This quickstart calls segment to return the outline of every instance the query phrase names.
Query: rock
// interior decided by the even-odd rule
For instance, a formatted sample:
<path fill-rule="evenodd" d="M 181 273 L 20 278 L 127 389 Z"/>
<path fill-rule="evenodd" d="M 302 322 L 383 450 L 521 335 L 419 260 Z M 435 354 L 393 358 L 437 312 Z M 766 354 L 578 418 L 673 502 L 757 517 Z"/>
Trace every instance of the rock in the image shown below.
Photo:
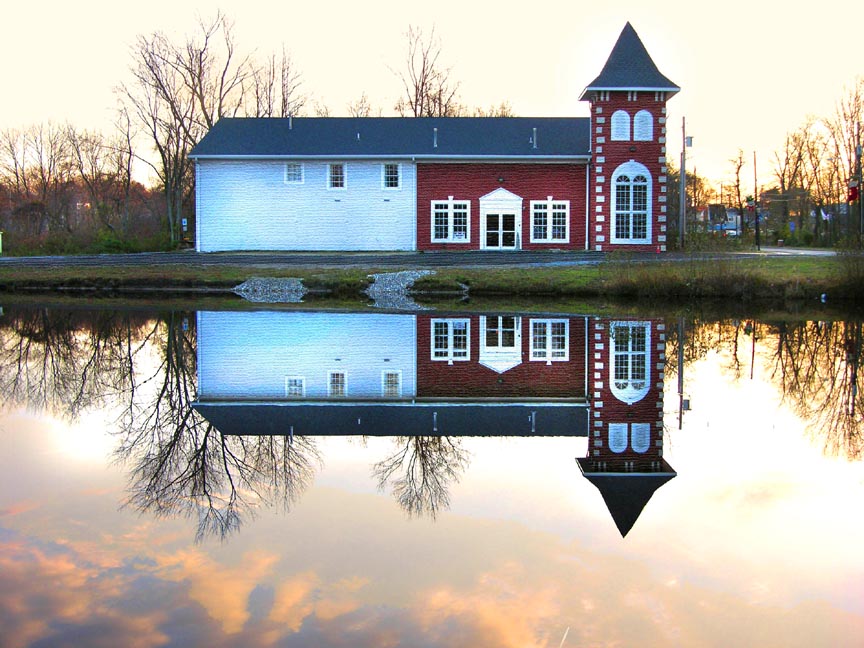
<path fill-rule="evenodd" d="M 428 310 L 428 308 L 419 305 L 408 295 L 408 291 L 415 281 L 420 278 L 435 273 L 430 270 L 415 270 L 393 273 L 386 273 L 370 275 L 374 282 L 365 292 L 374 300 L 373 307 L 396 310 Z"/>
<path fill-rule="evenodd" d="M 300 303 L 307 290 L 303 285 L 301 279 L 293 278 L 267 278 L 253 277 L 234 288 L 233 292 L 252 302 L 263 303 Z"/>

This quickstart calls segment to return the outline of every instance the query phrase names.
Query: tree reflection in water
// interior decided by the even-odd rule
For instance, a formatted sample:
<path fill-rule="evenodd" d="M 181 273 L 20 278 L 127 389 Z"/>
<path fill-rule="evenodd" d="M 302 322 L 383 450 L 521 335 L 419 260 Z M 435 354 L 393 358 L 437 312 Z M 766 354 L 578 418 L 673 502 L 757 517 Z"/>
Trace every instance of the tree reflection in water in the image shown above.
<path fill-rule="evenodd" d="M 224 435 L 193 409 L 197 386 L 195 318 L 192 313 L 170 312 L 156 316 L 131 311 L 121 312 L 24 308 L 7 310 L 0 320 L 0 382 L 5 408 L 24 407 L 73 420 L 92 408 L 119 409 L 116 458 L 129 469 L 128 507 L 159 516 L 187 516 L 197 521 L 197 539 L 212 535 L 223 537 L 239 528 L 245 518 L 263 506 L 291 507 L 310 485 L 322 461 L 314 437 Z M 864 333 L 861 322 L 784 321 L 777 323 L 726 320 L 706 322 L 690 321 L 685 324 L 683 367 L 719 350 L 729 363 L 726 368 L 735 379 L 746 379 L 744 368 L 765 361 L 771 377 L 795 412 L 804 419 L 828 452 L 860 460 L 862 453 L 861 425 L 864 406 L 859 388 L 859 366 Z M 389 490 L 408 516 L 435 516 L 450 505 L 449 489 L 466 471 L 470 458 L 460 438 L 450 437 L 395 437 L 395 452 L 372 466 L 380 491 Z M 678 326 L 667 326 L 666 375 L 670 380 L 677 371 Z"/>
<path fill-rule="evenodd" d="M 172 312 L 156 317 L 127 313 L 38 309 L 15 309 L 4 316 L 0 335 L 0 383 L 7 407 L 21 406 L 74 420 L 86 410 L 101 407 L 119 408 L 116 459 L 129 468 L 128 507 L 159 516 L 185 516 L 197 519 L 197 540 L 212 535 L 223 537 L 239 528 L 244 518 L 262 505 L 280 504 L 287 509 L 311 483 L 321 460 L 314 439 L 282 436 L 225 436 L 192 409 L 197 384 L 194 318 L 190 313 Z"/>
<path fill-rule="evenodd" d="M 826 451 L 859 460 L 862 455 L 861 427 L 864 404 L 859 388 L 859 370 L 862 340 L 862 322 L 786 322 L 778 325 L 777 346 L 773 358 L 774 368 L 784 395 L 797 414 L 809 422 L 812 434 L 824 440 Z"/>
<path fill-rule="evenodd" d="M 460 438 L 441 436 L 395 437 L 396 450 L 389 456 L 373 466 L 373 475 L 377 478 L 379 490 L 384 491 L 389 486 L 395 499 L 403 510 L 411 516 L 428 516 L 434 519 L 440 510 L 446 510 L 450 505 L 449 490 L 452 483 L 457 482 L 469 464 L 469 453 L 464 449 Z"/>

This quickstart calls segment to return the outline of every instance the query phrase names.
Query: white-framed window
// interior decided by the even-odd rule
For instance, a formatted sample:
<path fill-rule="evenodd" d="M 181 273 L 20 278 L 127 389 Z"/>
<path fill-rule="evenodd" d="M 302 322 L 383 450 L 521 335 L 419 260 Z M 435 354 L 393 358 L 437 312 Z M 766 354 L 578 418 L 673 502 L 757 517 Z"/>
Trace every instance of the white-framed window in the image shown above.
<path fill-rule="evenodd" d="M 532 361 L 545 361 L 549 364 L 554 361 L 569 361 L 569 321 L 565 319 L 558 320 L 554 319 L 545 320 L 537 319 L 530 319 L 530 344 Z"/>
<path fill-rule="evenodd" d="M 650 387 L 650 368 L 649 359 L 651 331 L 649 322 L 613 322 L 610 326 L 610 369 L 611 373 L 610 388 L 613 394 L 618 400 L 630 404 L 637 402 L 648 394 Z"/>
<path fill-rule="evenodd" d="M 382 185 L 384 189 L 401 189 L 401 171 L 400 164 L 396 163 L 384 163 L 382 166 Z"/>
<path fill-rule="evenodd" d="M 382 373 L 382 396 L 386 398 L 397 398 L 402 396 L 402 372 L 398 370 L 384 370 Z"/>
<path fill-rule="evenodd" d="M 636 141 L 653 141 L 653 115 L 647 110 L 639 110 L 634 117 L 633 128 L 633 139 Z"/>
<path fill-rule="evenodd" d="M 650 431 L 651 427 L 649 423 L 634 423 L 629 425 L 626 423 L 609 423 L 608 428 L 608 446 L 611 451 L 615 453 L 621 453 L 628 449 L 628 444 L 634 452 L 641 454 L 647 452 L 650 446 Z"/>
<path fill-rule="evenodd" d="M 443 242 L 470 243 L 470 201 L 464 200 L 456 200 L 451 196 L 446 200 L 436 200 L 431 202 L 431 242 Z"/>
<path fill-rule="evenodd" d="M 302 163 L 292 162 L 284 164 L 284 184 L 303 184 L 304 180 L 304 168 Z"/>
<path fill-rule="evenodd" d="M 332 163 L 328 165 L 328 189 L 345 189 L 347 186 L 347 171 L 345 163 Z"/>
<path fill-rule="evenodd" d="M 613 190 L 612 241 L 616 243 L 651 243 L 651 196 L 650 175 L 645 165 L 631 161 L 618 167 L 613 175 Z"/>
<path fill-rule="evenodd" d="M 630 116 L 625 110 L 616 110 L 611 117 L 611 122 L 610 139 L 613 141 L 630 141 Z"/>
<path fill-rule="evenodd" d="M 510 316 L 485 316 L 481 323 L 483 324 L 482 330 L 484 347 L 491 350 L 508 350 L 516 347 L 519 335 L 519 328 L 521 324 L 521 318 Z"/>
<path fill-rule="evenodd" d="M 531 233 L 531 242 L 542 243 L 569 243 L 570 202 L 565 200 L 553 200 L 551 196 L 544 201 L 531 201 L 530 206 L 532 218 Z"/>
<path fill-rule="evenodd" d="M 433 319 L 431 323 L 431 359 L 437 361 L 446 361 L 450 364 L 454 361 L 465 361 L 470 360 L 470 319 Z"/>
<path fill-rule="evenodd" d="M 305 397 L 305 378 L 301 376 L 285 376 L 285 396 L 290 398 Z"/>
<path fill-rule="evenodd" d="M 345 371 L 328 371 L 328 396 L 333 397 L 344 397 L 347 393 L 347 377 Z"/>

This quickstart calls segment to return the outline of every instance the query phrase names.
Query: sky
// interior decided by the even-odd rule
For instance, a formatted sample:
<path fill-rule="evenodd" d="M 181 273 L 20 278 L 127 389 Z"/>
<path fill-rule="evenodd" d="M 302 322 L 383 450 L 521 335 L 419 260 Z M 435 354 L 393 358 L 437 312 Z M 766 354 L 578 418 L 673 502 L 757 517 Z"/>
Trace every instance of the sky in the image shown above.
<path fill-rule="evenodd" d="M 598 75 L 626 21 L 632 23 L 661 72 L 683 89 L 668 103 L 668 157 L 677 163 L 680 155 L 682 118 L 693 141 L 686 166 L 717 184 L 732 178 L 732 160 L 741 148 L 748 163 L 743 172 L 751 184 L 755 151 L 759 185 L 770 185 L 775 151 L 781 148 L 786 134 L 798 128 L 808 116 L 830 117 L 838 101 L 864 72 L 864 44 L 858 4 L 851 0 L 823 0 L 818 6 L 785 2 L 732 0 L 719 4 L 677 0 L 661 3 L 627 0 L 592 4 L 567 0 L 535 0 L 529 3 L 446 0 L 426 3 L 338 0 L 311 3 L 226 0 L 222 2 L 167 0 L 133 3 L 81 0 L 77 2 L 38 1 L 4 7 L 0 39 L 0 130 L 51 121 L 108 131 L 116 104 L 115 88 L 128 78 L 136 36 L 162 30 L 179 42 L 194 31 L 199 17 L 210 18 L 219 10 L 233 20 L 238 49 L 264 56 L 286 48 L 303 77 L 303 89 L 335 115 L 346 114 L 346 106 L 365 92 L 374 107 L 389 115 L 402 87 L 396 72 L 404 67 L 407 28 L 411 24 L 440 37 L 442 61 L 460 84 L 460 95 L 465 105 L 486 107 L 508 101 L 518 116 L 587 116 L 589 107 L 578 99 L 584 87 Z"/>

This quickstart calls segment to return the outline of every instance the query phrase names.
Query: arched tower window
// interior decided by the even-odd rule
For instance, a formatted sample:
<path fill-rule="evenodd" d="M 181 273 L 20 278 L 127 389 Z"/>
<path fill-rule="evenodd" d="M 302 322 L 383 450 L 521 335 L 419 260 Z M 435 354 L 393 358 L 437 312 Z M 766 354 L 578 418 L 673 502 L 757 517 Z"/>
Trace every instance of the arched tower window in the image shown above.
<path fill-rule="evenodd" d="M 634 116 L 633 135 L 634 141 L 653 141 L 653 116 L 648 110 L 641 110 Z"/>
<path fill-rule="evenodd" d="M 612 141 L 630 141 L 630 118 L 628 113 L 623 110 L 619 110 L 614 112 L 611 119 L 611 131 L 610 136 Z"/>
<path fill-rule="evenodd" d="M 613 184 L 614 198 L 612 206 L 612 243 L 651 243 L 651 191 L 650 174 L 644 165 L 631 160 L 617 168 L 613 175 Z"/>
<path fill-rule="evenodd" d="M 617 399 L 628 404 L 632 404 L 644 398 L 650 390 L 650 369 L 649 356 L 651 344 L 650 322 L 615 322 L 610 325 L 611 353 L 610 364 L 611 368 L 610 383 L 610 390 Z"/>

